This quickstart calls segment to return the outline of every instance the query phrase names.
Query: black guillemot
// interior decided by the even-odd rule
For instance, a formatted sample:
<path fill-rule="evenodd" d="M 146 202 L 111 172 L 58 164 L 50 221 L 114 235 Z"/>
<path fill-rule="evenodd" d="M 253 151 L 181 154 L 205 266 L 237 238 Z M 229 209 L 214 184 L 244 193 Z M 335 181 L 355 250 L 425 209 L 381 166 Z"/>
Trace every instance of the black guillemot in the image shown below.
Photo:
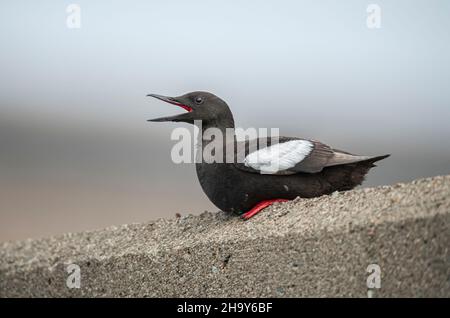
<path fill-rule="evenodd" d="M 245 155 L 242 161 L 234 160 L 230 162 L 226 160 L 211 162 L 204 160 L 196 163 L 197 175 L 202 188 L 210 200 L 221 210 L 241 215 L 244 219 L 248 219 L 266 207 L 276 202 L 292 200 L 297 197 L 310 198 L 341 191 L 349 190 L 361 184 L 370 168 L 375 167 L 374 163 L 385 158 L 390 155 L 374 156 L 360 156 L 332 148 L 320 142 L 293 137 L 279 137 L 277 142 L 273 143 L 266 138 L 258 138 L 252 141 L 237 142 L 234 137 L 233 142 L 237 146 L 232 148 L 234 153 L 233 158 L 238 157 L 239 144 L 244 145 Z M 178 115 L 148 120 L 155 122 L 164 122 L 168 121 L 195 124 L 200 120 L 202 133 L 211 128 L 217 129 L 227 135 L 227 131 L 235 129 L 234 121 L 232 113 L 226 102 L 211 93 L 198 91 L 190 93 L 177 97 L 169 97 L 153 94 L 147 95 L 183 108 L 188 112 Z M 202 140 L 200 152 L 208 146 L 208 141 Z M 228 148 L 226 141 L 221 149 L 225 153 Z M 250 146 L 253 141 L 258 147 L 252 151 Z"/>

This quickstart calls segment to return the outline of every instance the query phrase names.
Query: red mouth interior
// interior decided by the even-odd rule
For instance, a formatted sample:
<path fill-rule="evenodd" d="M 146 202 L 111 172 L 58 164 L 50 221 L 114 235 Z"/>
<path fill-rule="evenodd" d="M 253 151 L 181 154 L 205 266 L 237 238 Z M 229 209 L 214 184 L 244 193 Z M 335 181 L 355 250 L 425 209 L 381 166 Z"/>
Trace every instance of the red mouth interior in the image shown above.
<path fill-rule="evenodd" d="M 176 102 L 171 102 L 171 103 L 184 109 L 189 112 L 191 112 L 193 109 L 190 107 L 186 105 Z"/>

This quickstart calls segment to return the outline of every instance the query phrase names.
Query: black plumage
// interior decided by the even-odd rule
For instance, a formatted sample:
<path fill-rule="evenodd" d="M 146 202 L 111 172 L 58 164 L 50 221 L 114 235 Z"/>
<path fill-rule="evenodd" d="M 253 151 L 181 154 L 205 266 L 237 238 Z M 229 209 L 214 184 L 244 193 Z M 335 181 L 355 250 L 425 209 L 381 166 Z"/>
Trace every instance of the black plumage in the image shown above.
<path fill-rule="evenodd" d="M 270 204 L 269 200 L 285 199 L 290 200 L 298 197 L 309 198 L 331 193 L 335 191 L 343 191 L 352 189 L 362 183 L 368 171 L 373 167 L 375 162 L 384 159 L 390 155 L 374 156 L 359 156 L 332 148 L 320 142 L 291 137 L 281 137 L 277 140 L 263 139 L 239 142 L 233 139 L 234 158 L 233 162 L 227 162 L 225 152 L 231 146 L 224 141 L 223 146 L 214 153 L 214 158 L 222 158 L 222 162 L 208 162 L 209 157 L 196 164 L 197 175 L 202 188 L 210 200 L 221 210 L 231 212 L 239 215 L 252 210 L 261 202 L 268 202 L 265 206 Z M 202 120 L 202 134 L 209 128 L 218 128 L 226 137 L 226 130 L 235 129 L 233 116 L 227 104 L 221 99 L 211 93 L 203 92 L 193 92 L 177 97 L 167 97 L 154 94 L 148 95 L 183 108 L 188 112 L 179 115 L 154 119 L 149 121 L 164 121 L 185 122 L 193 124 L 195 120 Z M 244 161 L 237 161 L 237 158 L 245 158 L 256 150 L 268 150 L 277 143 L 279 147 L 278 156 L 285 160 L 278 170 L 265 167 L 265 162 L 258 162 L 254 164 Z M 207 140 L 201 140 L 202 146 L 197 151 L 203 151 L 211 141 Z M 266 154 L 265 159 L 270 164 L 273 158 Z M 251 215 L 256 214 L 254 210 Z"/>

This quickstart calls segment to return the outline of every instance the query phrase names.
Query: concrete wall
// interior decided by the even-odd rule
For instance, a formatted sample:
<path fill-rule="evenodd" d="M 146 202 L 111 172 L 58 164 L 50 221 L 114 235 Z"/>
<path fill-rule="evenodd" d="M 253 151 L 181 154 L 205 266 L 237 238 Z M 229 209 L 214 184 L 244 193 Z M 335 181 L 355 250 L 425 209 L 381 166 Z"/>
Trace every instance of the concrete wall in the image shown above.
<path fill-rule="evenodd" d="M 3 243 L 0 247 L 0 297 L 124 296 L 241 297 L 251 296 L 288 297 L 315 296 L 392 297 L 450 297 L 450 175 L 420 180 L 410 183 L 338 193 L 314 199 L 298 199 L 289 203 L 277 204 L 246 222 L 219 212 L 108 228 L 104 230 L 64 235 L 45 239 Z M 377 264 L 381 271 L 381 288 L 369 290 L 366 283 L 369 274 L 366 270 L 369 264 Z M 68 264 L 76 264 L 80 270 L 80 288 L 67 288 L 67 281 L 73 287 L 77 285 L 76 271 L 70 275 L 66 272 Z"/>

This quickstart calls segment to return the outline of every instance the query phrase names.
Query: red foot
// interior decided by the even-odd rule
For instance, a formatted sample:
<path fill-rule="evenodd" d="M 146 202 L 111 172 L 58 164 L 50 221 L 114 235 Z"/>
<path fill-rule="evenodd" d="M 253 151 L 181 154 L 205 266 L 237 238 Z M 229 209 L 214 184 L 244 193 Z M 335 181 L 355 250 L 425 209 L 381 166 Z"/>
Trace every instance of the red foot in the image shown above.
<path fill-rule="evenodd" d="M 277 202 L 281 202 L 290 201 L 286 199 L 272 199 L 270 200 L 266 200 L 261 202 L 256 205 L 250 210 L 242 215 L 241 217 L 246 220 L 250 219 L 252 217 L 258 213 L 265 208 Z"/>

